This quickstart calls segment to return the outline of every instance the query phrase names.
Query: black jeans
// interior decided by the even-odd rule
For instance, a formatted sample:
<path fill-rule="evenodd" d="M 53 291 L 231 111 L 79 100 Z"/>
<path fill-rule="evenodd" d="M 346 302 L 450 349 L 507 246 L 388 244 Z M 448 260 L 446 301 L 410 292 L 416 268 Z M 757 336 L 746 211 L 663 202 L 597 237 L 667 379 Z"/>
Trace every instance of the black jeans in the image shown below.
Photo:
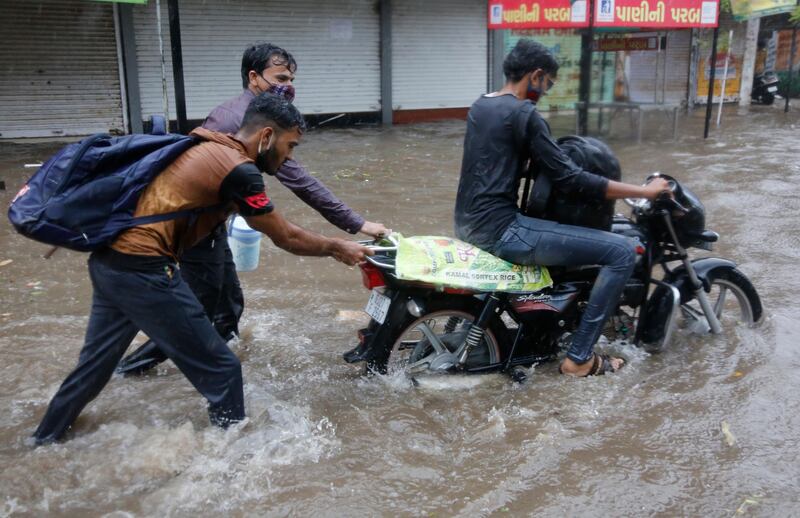
<path fill-rule="evenodd" d="M 135 269 L 118 266 L 121 254 L 108 250 L 92 254 L 89 259 L 89 271 L 93 287 L 92 307 L 84 344 L 76 367 L 67 377 L 50 403 L 46 413 L 34 435 L 38 444 L 59 439 L 69 429 L 84 407 L 95 398 L 107 383 L 122 355 L 139 330 L 156 340 L 160 347 L 209 403 L 208 409 L 211 422 L 222 427 L 245 417 L 242 378 L 240 362 L 212 326 L 202 307 L 174 265 L 166 264 L 157 268 Z M 127 260 L 133 256 L 121 256 Z"/>
<path fill-rule="evenodd" d="M 239 334 L 238 324 L 244 309 L 244 299 L 232 254 L 226 236 L 219 245 L 222 250 L 223 263 L 221 275 L 222 279 L 215 308 L 213 314 L 212 322 L 221 336 L 227 340 Z M 181 261 L 186 261 L 186 253 Z"/>
<path fill-rule="evenodd" d="M 244 299 L 230 248 L 228 244 L 225 225 L 220 225 L 212 234 L 182 254 L 180 260 L 181 271 L 184 278 L 198 298 L 221 336 L 227 340 L 239 333 L 238 324 L 244 308 Z"/>
<path fill-rule="evenodd" d="M 243 295 L 230 249 L 228 245 L 225 226 L 221 225 L 208 237 L 182 254 L 180 266 L 182 276 L 198 299 L 218 333 L 226 341 L 239 334 L 238 323 L 244 308 Z M 151 338 L 135 351 L 124 358 L 120 364 L 119 373 L 145 372 L 166 360 L 167 356 Z"/>
<path fill-rule="evenodd" d="M 574 334 L 567 356 L 579 365 L 592 359 L 594 345 L 599 337 L 604 325 L 617 303 L 626 283 L 633 271 L 636 259 L 635 247 L 632 241 L 622 236 L 594 229 L 560 224 L 540 219 L 517 215 L 515 220 L 507 229 L 492 250 L 494 254 L 512 263 L 525 265 L 562 266 L 601 265 L 601 269 L 592 289 L 588 303 L 578 328 Z"/>

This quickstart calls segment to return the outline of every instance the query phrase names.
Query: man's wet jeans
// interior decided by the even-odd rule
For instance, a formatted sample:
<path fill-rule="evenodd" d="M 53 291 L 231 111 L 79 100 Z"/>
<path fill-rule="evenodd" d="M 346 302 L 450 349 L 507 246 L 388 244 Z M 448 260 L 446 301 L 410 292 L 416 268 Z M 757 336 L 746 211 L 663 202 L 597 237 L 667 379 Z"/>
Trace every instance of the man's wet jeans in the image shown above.
<path fill-rule="evenodd" d="M 536 264 L 548 266 L 602 265 L 601 270 L 593 287 L 579 327 L 572 337 L 572 345 L 566 355 L 579 365 L 588 361 L 592 358 L 594 344 L 598 339 L 606 321 L 614 309 L 627 281 L 634 269 L 636 257 L 634 244 L 625 237 L 598 230 L 560 224 L 544 220 L 517 215 L 516 219 L 507 229 L 492 250 L 495 255 L 515 264 Z"/>
<path fill-rule="evenodd" d="M 238 323 L 244 308 L 243 294 L 241 289 L 230 249 L 227 242 L 227 237 L 224 225 L 216 229 L 213 234 L 182 254 L 180 259 L 182 276 L 202 305 L 206 314 L 213 322 L 218 333 L 227 341 L 239 334 Z M 166 355 L 151 338 L 132 353 L 124 358 L 119 365 L 118 372 L 129 374 L 146 372 L 166 359 Z"/>
<path fill-rule="evenodd" d="M 219 293 L 219 297 L 213 315 L 213 324 L 222 337 L 229 341 L 235 335 L 240 335 L 238 324 L 244 309 L 244 298 L 231 251 L 226 238 L 222 244 L 224 258 L 222 283 Z"/>
<path fill-rule="evenodd" d="M 152 337 L 192 384 L 208 401 L 208 412 L 212 423 L 223 427 L 244 418 L 243 386 L 240 362 L 215 330 L 197 299 L 174 265 L 163 265 L 157 268 L 139 269 L 122 268 L 113 260 L 115 251 L 104 251 L 90 255 L 89 270 L 93 288 L 92 307 L 84 344 L 77 366 L 67 377 L 52 400 L 42 421 L 34 434 L 37 443 L 44 443 L 59 439 L 70 427 L 83 409 L 106 385 L 122 355 L 139 330 Z"/>

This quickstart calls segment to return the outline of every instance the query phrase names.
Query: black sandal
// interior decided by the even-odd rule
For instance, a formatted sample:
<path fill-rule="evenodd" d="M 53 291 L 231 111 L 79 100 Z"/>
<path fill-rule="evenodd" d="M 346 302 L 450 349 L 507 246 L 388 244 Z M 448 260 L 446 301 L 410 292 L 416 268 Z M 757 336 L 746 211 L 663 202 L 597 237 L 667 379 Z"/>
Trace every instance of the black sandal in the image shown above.
<path fill-rule="evenodd" d="M 603 355 L 595 353 L 594 352 L 592 361 L 593 361 L 592 367 L 588 373 L 582 376 L 576 376 L 579 377 L 584 377 L 605 375 L 608 372 L 613 373 L 620 369 L 614 369 L 609 355 Z M 619 368 L 621 369 L 627 363 L 623 358 L 619 358 L 623 363 Z M 565 374 L 562 369 L 560 364 L 558 370 L 559 374 Z"/>

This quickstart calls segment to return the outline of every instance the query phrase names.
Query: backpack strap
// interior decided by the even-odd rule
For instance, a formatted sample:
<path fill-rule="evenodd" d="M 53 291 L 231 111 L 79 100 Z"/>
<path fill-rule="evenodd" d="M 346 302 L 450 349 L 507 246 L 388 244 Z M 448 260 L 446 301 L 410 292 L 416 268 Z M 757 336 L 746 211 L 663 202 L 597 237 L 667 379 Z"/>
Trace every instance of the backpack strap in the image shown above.
<path fill-rule="evenodd" d="M 150 119 L 151 125 L 150 135 L 164 135 L 168 133 L 168 123 L 163 115 L 151 115 Z"/>
<path fill-rule="evenodd" d="M 552 189 L 552 183 L 549 177 L 545 174 L 537 174 L 534 184 L 526 203 L 524 214 L 533 217 L 540 217 L 544 214 Z M 528 174 L 531 175 L 531 171 L 535 166 L 531 163 Z"/>
<path fill-rule="evenodd" d="M 531 160 L 529 160 L 526 169 L 524 177 L 525 178 L 522 197 L 520 201 L 519 210 L 521 214 L 526 215 L 528 197 L 530 192 L 531 185 L 535 176 L 532 166 Z M 519 154 L 524 155 L 527 151 L 526 141 L 521 137 L 522 131 L 517 131 L 513 133 L 516 147 Z M 531 114 L 530 110 L 526 115 L 525 118 L 524 126 L 527 127 Z"/>
<path fill-rule="evenodd" d="M 217 204 L 212 206 L 192 209 L 187 209 L 165 213 L 132 218 L 129 223 L 124 227 L 129 228 L 137 226 L 144 225 L 186 217 L 190 217 L 190 227 L 198 216 L 204 213 L 224 208 L 227 204 Z"/>
<path fill-rule="evenodd" d="M 533 175 L 532 166 L 529 161 L 528 167 L 526 168 L 525 177 L 524 187 L 519 209 L 521 214 L 527 215 L 527 201 L 529 196 L 532 180 L 533 182 Z"/>
<path fill-rule="evenodd" d="M 544 213 L 552 191 L 552 181 L 548 176 L 537 172 L 532 160 L 527 169 L 520 210 L 523 215 L 531 217 L 541 217 Z M 533 180 L 533 187 L 531 190 L 531 183 Z"/>
<path fill-rule="evenodd" d="M 526 172 L 523 194 L 520 205 L 520 213 L 526 216 L 535 217 L 540 217 L 543 215 L 552 190 L 552 183 L 550 179 L 547 175 L 539 174 L 534 163 L 533 157 L 530 158 Z M 535 105 L 528 113 L 526 119 L 526 126 L 536 110 Z M 526 146 L 527 142 L 523 143 L 517 142 L 518 146 Z"/>

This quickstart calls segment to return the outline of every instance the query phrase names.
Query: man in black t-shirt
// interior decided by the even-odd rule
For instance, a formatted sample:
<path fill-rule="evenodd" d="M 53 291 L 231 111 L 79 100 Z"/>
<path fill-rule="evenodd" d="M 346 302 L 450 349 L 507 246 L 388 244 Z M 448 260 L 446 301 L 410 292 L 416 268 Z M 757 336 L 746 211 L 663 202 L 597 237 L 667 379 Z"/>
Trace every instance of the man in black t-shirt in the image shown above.
<path fill-rule="evenodd" d="M 551 53 L 538 42 L 522 39 L 505 59 L 503 67 L 507 82 L 501 90 L 482 96 L 472 105 L 468 116 L 461 173 L 455 208 L 455 229 L 457 237 L 515 264 L 538 264 L 546 266 L 603 265 L 574 338 L 560 369 L 563 373 L 580 376 L 593 375 L 616 370 L 624 364 L 623 359 L 593 354 L 593 348 L 634 267 L 635 253 L 633 244 L 621 236 L 597 230 L 560 224 L 519 214 L 517 205 L 519 184 L 530 160 L 552 182 L 554 196 L 560 192 L 579 193 L 588 199 L 653 198 L 668 188 L 663 178 L 643 187 L 612 181 L 584 171 L 565 155 L 551 136 L 548 125 L 535 108 L 535 104 L 553 85 L 557 77 L 558 65 Z"/>

